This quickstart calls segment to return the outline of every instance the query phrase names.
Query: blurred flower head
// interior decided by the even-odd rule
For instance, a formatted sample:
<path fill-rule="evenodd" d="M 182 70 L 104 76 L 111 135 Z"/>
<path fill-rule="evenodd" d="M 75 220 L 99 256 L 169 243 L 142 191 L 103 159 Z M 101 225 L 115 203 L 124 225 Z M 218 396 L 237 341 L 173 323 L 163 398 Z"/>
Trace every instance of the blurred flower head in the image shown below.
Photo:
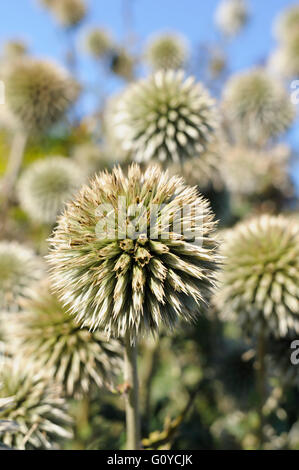
<path fill-rule="evenodd" d="M 20 57 L 26 56 L 28 52 L 28 48 L 25 42 L 21 40 L 13 39 L 6 42 L 5 43 L 3 49 L 3 54 L 5 59 L 8 60 L 16 59 Z"/>
<path fill-rule="evenodd" d="M 185 79 L 182 71 L 177 72 L 170 70 L 166 71 L 159 71 L 150 77 L 131 84 L 116 103 L 113 123 L 115 135 L 124 150 L 131 152 L 134 159 L 139 162 L 147 162 L 156 158 L 163 162 L 171 160 L 177 163 L 183 158 L 196 156 L 203 152 L 207 143 L 211 140 L 218 121 L 214 103 L 207 90 L 200 83 L 196 83 L 193 77 Z"/>
<path fill-rule="evenodd" d="M 99 387 L 105 386 L 109 388 L 113 386 L 114 379 L 120 370 L 122 348 L 117 340 L 107 340 L 104 334 L 99 331 L 92 333 L 86 328 L 81 328 L 69 314 L 67 310 L 50 290 L 48 283 L 39 286 L 32 298 L 25 303 L 23 312 L 16 316 L 12 316 L 9 321 L 8 336 L 14 344 L 17 351 L 21 352 L 23 358 L 33 361 L 40 370 L 47 369 L 53 378 L 63 385 L 63 389 L 68 396 L 79 398 L 88 391 L 93 382 Z"/>
<path fill-rule="evenodd" d="M 162 34 L 156 35 L 150 39 L 146 46 L 144 53 L 146 61 L 153 70 L 166 69 L 178 69 L 183 67 L 188 59 L 189 53 L 187 41 L 184 37 L 176 33 L 164 33 Z"/>
<path fill-rule="evenodd" d="M 219 289 L 216 295 L 216 301 L 219 311 L 224 319 L 232 318 L 238 321 L 245 333 L 258 332 L 262 326 L 266 333 L 279 337 L 284 337 L 291 330 L 299 331 L 298 313 L 299 309 L 299 224 L 293 220 L 280 216 L 263 215 L 257 218 L 241 223 L 226 233 L 225 240 L 222 246 L 221 253 L 224 257 L 225 263 L 222 271 L 219 276 Z"/>
<path fill-rule="evenodd" d="M 228 127 L 233 127 L 233 131 L 239 140 L 247 140 L 254 144 L 261 144 L 267 142 L 269 139 L 278 137 L 287 130 L 288 130 L 293 123 L 295 118 L 295 108 L 291 101 L 290 97 L 279 80 L 274 78 L 263 69 L 254 69 L 249 71 L 234 75 L 228 81 L 223 92 L 223 109 L 225 117 L 228 121 Z"/>
<path fill-rule="evenodd" d="M 293 34 L 284 44 L 278 47 L 270 57 L 269 64 L 269 69 L 283 78 L 294 78 L 298 77 L 299 73 L 299 28 L 297 34 Z"/>
<path fill-rule="evenodd" d="M 103 57 L 112 52 L 113 45 L 113 41 L 108 31 L 103 28 L 99 28 L 94 28 L 89 31 L 85 38 L 85 47 L 88 53 L 95 58 L 98 59 Z"/>
<path fill-rule="evenodd" d="M 52 156 L 42 160 L 38 160 L 25 170 L 18 183 L 18 195 L 21 207 L 35 221 L 41 223 L 53 224 L 56 220 L 58 214 L 61 213 L 66 202 L 70 199 L 83 183 L 87 173 L 82 170 L 77 164 L 69 159 L 58 156 Z"/>
<path fill-rule="evenodd" d="M 23 300 L 29 295 L 36 284 L 43 277 L 43 271 L 42 264 L 38 257 L 28 248 L 16 242 L 0 241 L 0 311 L 5 312 L 19 311 Z"/>
<path fill-rule="evenodd" d="M 111 65 L 111 71 L 116 75 L 128 81 L 132 81 L 134 77 L 135 60 L 133 56 L 129 52 L 123 48 L 116 48 L 112 53 L 111 62 L 110 67 Z"/>
<path fill-rule="evenodd" d="M 66 414 L 66 405 L 65 401 L 61 396 L 61 390 L 60 386 L 51 381 L 49 377 L 45 371 L 37 371 L 29 362 L 25 363 L 16 358 L 11 360 L 7 360 L 0 373 L 0 398 L 13 397 L 12 403 L 6 408 L 0 411 L 0 419 L 11 420 L 15 422 L 18 426 L 17 430 L 12 433 L 8 432 L 0 433 L 1 439 L 3 443 L 10 447 L 21 450 L 40 449 L 53 449 L 56 442 L 64 438 L 71 438 L 72 434 L 69 429 L 71 421 L 70 417 Z"/>
<path fill-rule="evenodd" d="M 4 79 L 6 87 L 6 106 L 8 111 L 15 119 L 17 125 L 27 132 L 31 134 L 42 132 L 48 129 L 65 115 L 78 96 L 79 88 L 77 83 L 69 77 L 65 70 L 53 63 L 44 60 L 40 60 L 29 58 L 23 58 L 8 64 L 4 73 Z"/>
<path fill-rule="evenodd" d="M 69 28 L 74 27 L 80 24 L 85 18 L 87 14 L 87 8 L 85 0 L 40 0 L 43 6 L 47 7 L 60 24 L 64 27 Z"/>
<path fill-rule="evenodd" d="M 299 26 L 299 7 L 298 3 L 293 5 L 289 6 L 281 13 L 279 15 L 275 23 L 274 28 L 275 34 L 278 40 L 283 43 L 288 41 L 294 34 L 298 36 Z"/>
<path fill-rule="evenodd" d="M 222 0 L 219 4 L 215 14 L 215 21 L 220 31 L 224 34 L 228 36 L 234 36 L 239 33 L 246 23 L 247 23 L 249 16 L 248 8 L 246 4 L 245 0 Z"/>
<path fill-rule="evenodd" d="M 167 172 L 163 173 L 156 167 L 149 168 L 143 175 L 138 165 L 132 164 L 126 177 L 120 168 L 115 168 L 112 173 L 103 172 L 96 176 L 89 186 L 85 186 L 75 201 L 69 204 L 57 227 L 51 240 L 51 251 L 49 257 L 53 285 L 62 300 L 71 306 L 70 312 L 76 315 L 77 321 L 87 327 L 104 329 L 109 334 L 120 336 L 127 334 L 134 338 L 141 333 L 156 333 L 162 324 L 173 329 L 179 319 L 190 321 L 195 318 L 213 284 L 214 272 L 219 261 L 215 251 L 216 245 L 213 235 L 214 221 L 207 202 L 199 196 L 195 188 L 185 186 L 182 179 L 175 177 L 170 178 Z M 184 227 L 184 235 L 177 232 Z"/>

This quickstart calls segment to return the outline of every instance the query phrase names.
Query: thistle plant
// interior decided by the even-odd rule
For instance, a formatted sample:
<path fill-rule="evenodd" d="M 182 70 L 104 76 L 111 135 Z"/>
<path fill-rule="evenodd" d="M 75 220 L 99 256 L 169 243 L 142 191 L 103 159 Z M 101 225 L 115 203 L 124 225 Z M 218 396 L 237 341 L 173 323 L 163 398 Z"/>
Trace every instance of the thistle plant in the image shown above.
<path fill-rule="evenodd" d="M 79 25 L 85 18 L 87 13 L 87 9 L 86 4 L 84 0 L 42 0 L 42 4 L 50 10 L 50 11 L 61 25 L 66 28 L 71 28 Z"/>
<path fill-rule="evenodd" d="M 217 125 L 217 116 L 214 106 L 214 102 L 207 91 L 200 83 L 196 83 L 193 77 L 185 79 L 182 71 L 177 72 L 170 70 L 166 71 L 159 71 L 150 77 L 131 84 L 118 101 L 115 108 L 114 127 L 116 137 L 124 150 L 132 152 L 133 157 L 139 162 L 147 162 L 155 158 L 159 159 L 161 162 L 170 161 L 177 163 L 182 159 L 199 155 L 203 152 Z"/>
<path fill-rule="evenodd" d="M 110 340 L 99 330 L 92 333 L 86 328 L 81 328 L 55 295 L 51 293 L 49 284 L 44 282 L 24 305 L 23 312 L 9 320 L 8 328 L 10 340 L 15 346 L 15 350 L 20 351 L 24 359 L 33 361 L 40 370 L 46 369 L 55 380 L 63 385 L 63 390 L 67 396 L 79 398 L 87 394 L 93 382 L 99 387 L 113 388 L 115 378 L 120 371 L 121 362 L 120 358 L 122 350 L 120 344 L 117 340 Z"/>
<path fill-rule="evenodd" d="M 298 35 L 299 25 L 299 8 L 298 4 L 293 4 L 295 5 L 290 6 L 281 13 L 279 15 L 276 21 L 275 26 L 275 34 L 278 40 L 282 43 L 288 42 L 289 39 L 294 35 Z"/>
<path fill-rule="evenodd" d="M 207 202 L 197 193 L 196 188 L 185 186 L 183 180 L 177 177 L 171 177 L 156 167 L 151 167 L 143 175 L 138 165 L 132 164 L 126 177 L 120 168 L 115 168 L 112 173 L 102 172 L 91 181 L 90 186 L 84 186 L 76 200 L 68 204 L 50 241 L 51 245 L 50 261 L 52 282 L 62 301 L 70 305 L 70 311 L 81 325 L 94 329 L 99 328 L 116 337 L 125 337 L 125 377 L 131 387 L 126 404 L 129 448 L 140 448 L 140 428 L 138 406 L 137 341 L 140 335 L 157 333 L 161 325 L 173 329 L 180 320 L 193 321 L 214 284 L 214 272 L 217 266 L 216 243 L 213 236 L 214 221 Z M 184 207 L 189 210 L 182 215 L 181 211 Z"/>
<path fill-rule="evenodd" d="M 241 223 L 232 230 L 228 231 L 225 241 L 222 246 L 221 252 L 226 260 L 223 270 L 219 277 L 219 290 L 216 296 L 216 302 L 225 319 L 231 318 L 238 322 L 244 332 L 257 336 L 257 382 L 260 400 L 259 406 L 260 426 L 260 444 L 263 440 L 264 419 L 263 410 L 266 393 L 266 366 L 265 362 L 267 338 L 271 335 L 275 337 L 284 337 L 290 332 L 299 330 L 298 314 L 299 310 L 299 286 L 298 282 L 299 274 L 299 226 L 297 222 L 282 216 L 274 216 L 264 215 L 255 219 Z"/>
<path fill-rule="evenodd" d="M 85 47 L 88 53 L 95 58 L 98 59 L 102 58 L 110 54 L 114 46 L 113 41 L 108 31 L 102 28 L 93 28 L 87 33 L 85 40 Z"/>
<path fill-rule="evenodd" d="M 255 145 L 263 145 L 270 139 L 276 138 L 288 130 L 293 123 L 295 118 L 295 108 L 290 99 L 289 95 L 284 88 L 278 79 L 271 77 L 264 69 L 258 68 L 249 71 L 234 75 L 227 83 L 223 92 L 223 110 L 230 127 L 232 126 L 239 140 L 246 140 Z"/>
<path fill-rule="evenodd" d="M 145 59 L 151 69 L 155 71 L 161 69 L 178 69 L 183 67 L 187 63 L 189 52 L 187 43 L 185 38 L 175 33 L 165 33 L 157 35 L 150 40 L 146 46 L 144 53 Z"/>
<path fill-rule="evenodd" d="M 37 371 L 32 368 L 31 364 L 25 364 L 16 358 L 12 360 L 7 360 L 0 374 L 1 385 L 0 390 L 0 399 L 8 396 L 14 398 L 10 405 L 0 411 L 0 419 L 11 420 L 18 425 L 18 429 L 13 432 L 0 431 L 0 437 L 4 444 L 10 447 L 21 450 L 40 449 L 53 449 L 59 440 L 73 437 L 70 428 L 71 420 L 66 411 L 66 405 L 65 401 L 61 396 L 61 391 L 60 386 L 51 381 L 46 372 Z"/>
<path fill-rule="evenodd" d="M 0 241 L 0 311 L 5 312 L 15 312 L 20 310 L 22 302 L 30 293 L 37 283 L 43 277 L 43 269 L 42 264 L 38 257 L 28 248 L 15 242 Z"/>
<path fill-rule="evenodd" d="M 61 213 L 65 204 L 74 194 L 79 188 L 83 182 L 87 173 L 82 170 L 77 164 L 69 159 L 58 156 L 51 156 L 43 160 L 39 160 L 32 164 L 22 175 L 18 184 L 18 195 L 21 206 L 31 219 L 38 223 L 54 224 L 59 213 Z"/>
<path fill-rule="evenodd" d="M 248 8 L 244 0 L 222 0 L 217 8 L 215 15 L 215 20 L 216 24 L 221 32 L 225 35 L 229 37 L 234 36 L 239 33 L 248 21 L 249 15 Z"/>

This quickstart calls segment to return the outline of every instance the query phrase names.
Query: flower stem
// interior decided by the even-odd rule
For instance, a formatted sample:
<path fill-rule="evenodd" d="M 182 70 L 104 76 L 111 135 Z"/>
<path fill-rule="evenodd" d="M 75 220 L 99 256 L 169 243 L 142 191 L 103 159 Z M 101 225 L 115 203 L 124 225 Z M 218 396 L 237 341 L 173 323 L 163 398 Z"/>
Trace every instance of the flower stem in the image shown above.
<path fill-rule="evenodd" d="M 264 441 L 264 427 L 265 423 L 264 416 L 264 410 L 263 410 L 266 398 L 266 375 L 265 356 L 266 350 L 265 343 L 264 326 L 262 326 L 259 335 L 258 339 L 257 352 L 257 380 L 258 398 L 259 402 L 258 406 L 259 422 L 259 443 L 261 448 Z"/>
<path fill-rule="evenodd" d="M 128 450 L 139 450 L 141 446 L 140 418 L 139 407 L 139 390 L 137 366 L 137 342 L 132 344 L 130 337 L 127 334 L 125 338 L 124 377 L 128 386 L 128 390 L 125 396 L 126 414 L 127 449 Z"/>

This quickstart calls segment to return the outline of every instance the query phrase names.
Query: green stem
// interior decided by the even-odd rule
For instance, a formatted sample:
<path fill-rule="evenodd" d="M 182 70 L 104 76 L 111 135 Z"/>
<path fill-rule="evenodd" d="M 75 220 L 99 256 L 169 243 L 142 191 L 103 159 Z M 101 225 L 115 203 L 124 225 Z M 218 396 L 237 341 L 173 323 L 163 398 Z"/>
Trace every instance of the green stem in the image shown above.
<path fill-rule="evenodd" d="M 266 350 L 265 339 L 264 326 L 262 326 L 259 334 L 257 348 L 257 384 L 259 404 L 258 403 L 259 425 L 259 443 L 261 448 L 265 440 L 264 431 L 265 420 L 264 411 L 264 406 L 266 398 L 266 371 L 265 358 Z"/>
<path fill-rule="evenodd" d="M 124 371 L 124 377 L 129 390 L 125 393 L 126 416 L 127 448 L 127 450 L 139 450 L 141 446 L 140 415 L 139 410 L 139 390 L 137 366 L 137 343 L 132 344 L 132 343 L 128 334 L 125 338 Z"/>

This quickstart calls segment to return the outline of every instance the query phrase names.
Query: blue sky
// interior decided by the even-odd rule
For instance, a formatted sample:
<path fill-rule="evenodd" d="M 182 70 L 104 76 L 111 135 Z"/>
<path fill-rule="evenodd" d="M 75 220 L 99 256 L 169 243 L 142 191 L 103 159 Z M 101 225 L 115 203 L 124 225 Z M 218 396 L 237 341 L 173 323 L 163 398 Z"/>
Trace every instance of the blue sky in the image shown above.
<path fill-rule="evenodd" d="M 195 49 L 199 43 L 218 41 L 219 37 L 213 22 L 213 15 L 219 0 L 86 0 L 89 5 L 89 16 L 78 32 L 78 44 L 86 29 L 91 25 L 104 25 L 110 29 L 118 40 L 122 41 L 125 36 L 125 29 L 122 11 L 124 2 L 131 2 L 133 6 L 134 18 L 134 30 L 139 44 L 143 43 L 151 33 L 161 30 L 176 30 L 186 35 Z M 47 11 L 41 8 L 37 0 L 2 0 L 0 7 L 1 20 L 0 43 L 10 38 L 24 38 L 28 43 L 33 54 L 39 56 L 46 56 L 62 61 L 65 53 L 64 37 Z M 297 2 L 293 0 L 247 0 L 251 13 L 250 23 L 238 37 L 230 43 L 227 50 L 230 58 L 230 67 L 233 72 L 246 68 L 263 60 L 275 46 L 275 39 L 272 32 L 272 25 L 275 18 L 282 9 Z M 91 59 L 83 55 L 80 60 L 81 79 L 88 81 L 95 81 L 98 73 Z M 290 136 L 292 142 L 299 148 L 298 124 Z M 91 105 L 87 98 L 83 104 L 86 109 Z"/>

